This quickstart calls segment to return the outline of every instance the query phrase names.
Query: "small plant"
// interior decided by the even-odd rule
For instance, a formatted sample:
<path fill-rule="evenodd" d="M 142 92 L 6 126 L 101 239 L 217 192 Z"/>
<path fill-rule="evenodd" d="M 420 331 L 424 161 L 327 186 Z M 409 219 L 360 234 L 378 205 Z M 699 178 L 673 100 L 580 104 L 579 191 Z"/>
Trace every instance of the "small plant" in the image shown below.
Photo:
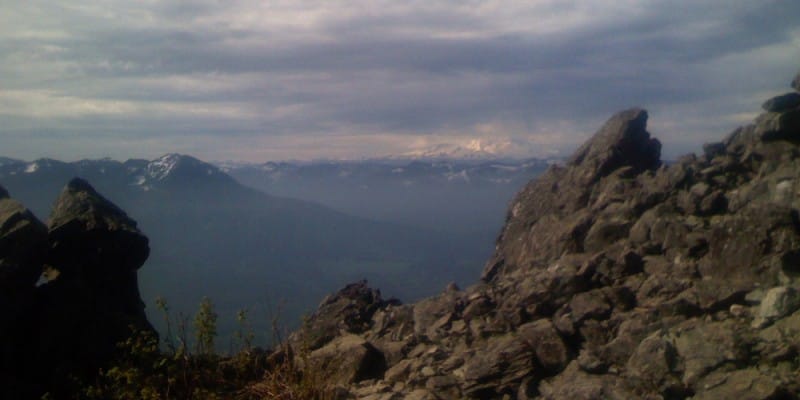
<path fill-rule="evenodd" d="M 215 351 L 216 325 L 218 316 L 214 311 L 213 303 L 207 298 L 203 299 L 192 322 L 193 332 L 187 332 L 188 318 L 180 313 L 174 321 L 165 298 L 158 298 L 155 305 L 164 315 L 166 330 L 161 348 L 157 335 L 151 331 L 133 331 L 131 337 L 119 344 L 119 355 L 114 364 L 100 371 L 95 381 L 87 385 L 74 397 L 87 400 L 113 399 L 130 400 L 198 400 L 215 399 L 264 400 L 327 400 L 333 397 L 332 393 L 319 385 L 319 371 L 304 369 L 299 365 L 308 365 L 308 349 L 300 349 L 296 355 L 286 343 L 276 343 L 281 350 L 271 353 L 253 346 L 255 335 L 249 322 L 247 310 L 237 312 L 239 329 L 236 335 L 241 348 L 235 355 L 219 356 Z M 187 337 L 191 334 L 195 340 L 192 353 L 187 345 Z M 273 336 L 281 338 L 280 330 L 273 325 Z M 272 322 L 277 323 L 277 316 L 272 314 Z"/>
<path fill-rule="evenodd" d="M 200 307 L 194 319 L 193 324 L 196 343 L 196 353 L 200 355 L 213 355 L 215 350 L 214 344 L 217 333 L 216 324 L 218 315 L 214 312 L 213 304 L 208 297 L 204 297 L 200 303 Z"/>
<path fill-rule="evenodd" d="M 237 312 L 236 318 L 239 327 L 235 333 L 235 339 L 239 342 L 240 352 L 250 353 L 253 349 L 253 343 L 255 339 L 255 334 L 249 321 L 247 309 L 242 309 Z"/>

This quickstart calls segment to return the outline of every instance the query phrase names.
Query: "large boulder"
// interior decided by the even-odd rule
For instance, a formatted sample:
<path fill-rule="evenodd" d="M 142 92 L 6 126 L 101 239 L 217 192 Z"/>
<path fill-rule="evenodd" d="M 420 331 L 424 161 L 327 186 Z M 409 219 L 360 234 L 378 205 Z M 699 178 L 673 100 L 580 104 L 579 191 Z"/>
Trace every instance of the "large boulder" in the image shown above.
<path fill-rule="evenodd" d="M 143 265 L 149 254 L 148 238 L 139 231 L 136 222 L 114 204 L 95 191 L 93 187 L 83 179 L 75 178 L 69 182 L 56 201 L 48 222 L 49 236 L 51 246 L 49 263 L 59 268 L 62 274 L 73 275 L 84 275 L 88 278 L 93 278 L 95 273 L 103 275 L 134 271 Z"/>
<path fill-rule="evenodd" d="M 315 350 L 323 346 L 341 334 L 346 333 L 358 334 L 367 331 L 373 324 L 372 317 L 376 312 L 390 304 L 399 304 L 396 300 L 383 300 L 380 291 L 369 288 L 366 281 L 360 281 L 348 285 L 337 293 L 324 299 L 315 313 L 309 317 L 301 329 L 290 336 L 289 343 L 297 350 Z"/>
<path fill-rule="evenodd" d="M 86 287 L 97 302 L 101 310 L 121 319 L 120 323 L 132 324 L 138 328 L 148 327 L 144 313 L 144 304 L 140 297 L 137 280 L 137 270 L 143 265 L 149 254 L 148 238 L 138 229 L 137 223 L 118 207 L 95 191 L 85 180 L 75 178 L 67 184 L 55 204 L 48 223 L 50 249 L 46 263 L 58 272 L 58 278 L 50 283 L 55 287 L 62 281 Z"/>
<path fill-rule="evenodd" d="M 47 241 L 47 227 L 20 203 L 10 198 L 6 190 L 0 186 L 0 286 L 4 292 L 16 288 L 25 287 L 32 288 L 41 274 L 41 267 Z"/>
<path fill-rule="evenodd" d="M 29 389 L 32 378 L 27 372 L 31 370 L 24 361 L 30 357 L 29 339 L 31 335 L 29 328 L 37 312 L 35 308 L 35 285 L 42 271 L 42 264 L 47 247 L 47 230 L 45 225 L 20 203 L 10 198 L 4 188 L 0 187 L 0 398 L 21 398 L 30 395 Z"/>
<path fill-rule="evenodd" d="M 800 107 L 800 93 L 793 92 L 782 95 L 774 97 L 768 100 L 762 104 L 762 108 L 766 111 L 771 112 L 779 112 L 788 111 Z"/>
<path fill-rule="evenodd" d="M 588 141 L 579 148 L 570 158 L 566 165 L 576 168 L 582 178 L 582 183 L 586 184 L 591 183 L 619 168 L 626 166 L 633 167 L 636 173 L 657 168 L 660 164 L 660 156 L 661 144 L 657 139 L 651 138 L 646 129 L 648 115 L 646 110 L 635 108 L 620 112 L 611 117 L 600 130 Z"/>
<path fill-rule="evenodd" d="M 304 370 L 311 375 L 316 382 L 323 385 L 349 384 L 371 379 L 381 378 L 386 368 L 386 362 L 383 354 L 372 345 L 359 336 L 349 334 L 337 338 L 324 346 L 309 353 L 305 361 Z"/>
<path fill-rule="evenodd" d="M 114 356 L 118 344 L 136 331 L 153 331 L 152 327 L 147 320 L 137 284 L 137 270 L 147 258 L 149 253 L 148 239 L 139 230 L 136 223 L 114 204 L 99 194 L 86 181 L 76 178 L 69 182 L 55 203 L 49 222 L 49 250 L 46 261 L 50 279 L 36 289 L 37 322 L 34 343 L 40 369 L 50 372 L 43 374 L 46 387 L 69 388 L 71 384 L 69 374 L 85 378 L 93 376 L 97 370 Z"/>

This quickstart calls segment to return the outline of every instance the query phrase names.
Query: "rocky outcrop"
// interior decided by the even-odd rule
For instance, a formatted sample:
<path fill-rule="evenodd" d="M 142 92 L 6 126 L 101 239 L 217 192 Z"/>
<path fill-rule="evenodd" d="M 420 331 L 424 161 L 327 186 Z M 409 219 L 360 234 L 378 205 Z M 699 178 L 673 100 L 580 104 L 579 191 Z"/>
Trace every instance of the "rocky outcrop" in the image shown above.
<path fill-rule="evenodd" d="M 365 280 L 347 286 L 334 295 L 329 296 L 322 301 L 317 312 L 310 317 L 302 330 L 294 333 L 290 336 L 289 341 L 293 348 L 312 351 L 320 348 L 338 336 L 345 334 L 359 334 L 369 330 L 372 326 L 375 312 L 391 304 L 397 304 L 396 300 L 385 301 L 382 297 L 380 291 L 369 288 Z"/>
<path fill-rule="evenodd" d="M 144 305 L 139 296 L 136 271 L 145 261 L 149 253 L 148 239 L 137 229 L 136 223 L 112 203 L 100 195 L 85 181 L 75 178 L 65 188 L 55 204 L 47 227 L 19 203 L 8 198 L 4 189 L 0 191 L 0 268 L 0 304 L 4 321 L 0 329 L 3 345 L 0 393 L 6 398 L 31 398 L 48 391 L 55 395 L 69 393 L 77 380 L 90 378 L 114 355 L 117 343 L 129 337 L 133 330 L 153 330 L 144 314 Z"/>
<path fill-rule="evenodd" d="M 375 399 L 601 399 L 709 399 L 714 398 L 785 399 L 799 397 L 800 309 L 800 107 L 793 92 L 770 100 L 754 123 L 736 130 L 721 142 L 705 145 L 702 156 L 688 155 L 667 166 L 660 161 L 660 143 L 646 131 L 647 112 L 638 108 L 616 114 L 563 165 L 555 166 L 521 190 L 512 203 L 494 254 L 486 266 L 480 282 L 464 290 L 449 288 L 437 296 L 410 305 L 365 303 L 358 330 L 339 329 L 338 338 L 325 338 L 331 344 L 342 338 L 380 350 L 386 363 L 373 378 L 332 382 L 346 389 L 342 398 Z M 309 335 L 308 326 L 335 326 L 339 314 L 326 312 L 324 305 L 297 335 Z M 359 291 L 371 292 L 362 284 Z"/>
<path fill-rule="evenodd" d="M 29 330 L 24 328 L 32 324 L 35 307 L 35 284 L 42 272 L 42 265 L 47 247 L 47 227 L 20 203 L 10 198 L 5 190 L 0 186 L 0 394 L 9 394 L 3 398 L 12 398 L 27 385 L 19 382 L 18 371 L 25 366 L 21 361 L 30 356 L 29 349 L 19 345 L 29 340 Z"/>
<path fill-rule="evenodd" d="M 137 271 L 145 262 L 149 254 L 148 239 L 139 230 L 135 221 L 130 218 L 119 208 L 96 192 L 86 181 L 77 178 L 69 182 L 56 201 L 48 223 L 49 233 L 48 237 L 49 247 L 47 264 L 58 272 L 58 278 L 49 285 L 42 285 L 43 291 L 68 281 L 90 288 L 95 301 L 103 312 L 115 316 L 117 324 L 126 329 L 131 323 L 139 329 L 148 327 L 144 312 L 144 304 L 140 298 L 137 281 Z M 97 320 L 105 320 L 101 315 Z"/>

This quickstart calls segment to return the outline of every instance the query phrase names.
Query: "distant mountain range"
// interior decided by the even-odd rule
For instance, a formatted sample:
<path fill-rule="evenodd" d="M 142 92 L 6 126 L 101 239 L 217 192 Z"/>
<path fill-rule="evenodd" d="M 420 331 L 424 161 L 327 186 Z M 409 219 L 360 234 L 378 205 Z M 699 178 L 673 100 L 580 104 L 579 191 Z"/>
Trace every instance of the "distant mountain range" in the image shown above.
<path fill-rule="evenodd" d="M 216 164 L 240 182 L 271 194 L 317 202 L 346 213 L 372 219 L 399 223 L 455 233 L 482 234 L 485 242 L 490 242 L 501 227 L 508 202 L 517 190 L 531 179 L 544 171 L 554 161 L 537 159 L 515 160 L 442 159 L 403 159 L 397 158 L 353 161 L 283 162 L 271 162 L 260 164 L 249 164 L 225 162 Z"/>
<path fill-rule="evenodd" d="M 385 158 L 444 161 L 461 160 L 459 161 L 472 160 L 492 161 L 503 160 L 519 160 L 531 158 L 532 154 L 550 153 L 539 145 L 524 140 L 507 138 L 475 138 L 465 142 L 457 143 L 440 143 L 422 147 L 396 155 L 390 156 Z"/>
<path fill-rule="evenodd" d="M 30 162 L 0 157 L 0 184 L 45 221 L 51 209 L 50 202 L 70 179 L 77 176 L 90 181 L 99 192 L 125 209 L 151 239 L 152 256 L 140 273 L 143 298 L 150 304 L 158 296 L 166 297 L 175 312 L 191 315 L 202 296 L 209 296 L 218 304 L 223 334 L 234 329 L 235 310 L 249 307 L 263 326 L 265 309 L 276 309 L 281 301 L 286 324 L 293 324 L 322 297 L 345 283 L 365 278 L 385 289 L 387 295 L 409 300 L 440 291 L 449 281 L 466 282 L 481 269 L 492 248 L 492 242 L 503 219 L 503 209 L 516 188 L 547 165 L 544 161 L 507 162 L 374 160 L 358 162 L 224 164 L 221 168 L 186 155 L 168 154 L 154 160 L 130 160 L 123 162 L 107 159 L 66 162 L 45 158 Z M 151 321 L 160 321 L 150 306 Z"/>

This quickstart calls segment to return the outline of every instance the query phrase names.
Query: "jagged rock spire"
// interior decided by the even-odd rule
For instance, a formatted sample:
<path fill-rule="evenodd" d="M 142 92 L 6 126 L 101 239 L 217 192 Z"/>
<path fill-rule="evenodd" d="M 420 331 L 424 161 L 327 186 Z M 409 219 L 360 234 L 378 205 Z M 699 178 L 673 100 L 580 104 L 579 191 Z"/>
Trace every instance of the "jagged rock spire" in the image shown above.
<path fill-rule="evenodd" d="M 582 169 L 590 181 L 606 175 L 619 168 L 625 166 L 633 167 L 636 172 L 655 169 L 660 165 L 660 156 L 661 144 L 657 139 L 651 138 L 646 129 L 648 114 L 646 110 L 635 108 L 617 113 L 611 117 L 598 132 L 572 155 L 567 163 L 568 166 Z"/>

